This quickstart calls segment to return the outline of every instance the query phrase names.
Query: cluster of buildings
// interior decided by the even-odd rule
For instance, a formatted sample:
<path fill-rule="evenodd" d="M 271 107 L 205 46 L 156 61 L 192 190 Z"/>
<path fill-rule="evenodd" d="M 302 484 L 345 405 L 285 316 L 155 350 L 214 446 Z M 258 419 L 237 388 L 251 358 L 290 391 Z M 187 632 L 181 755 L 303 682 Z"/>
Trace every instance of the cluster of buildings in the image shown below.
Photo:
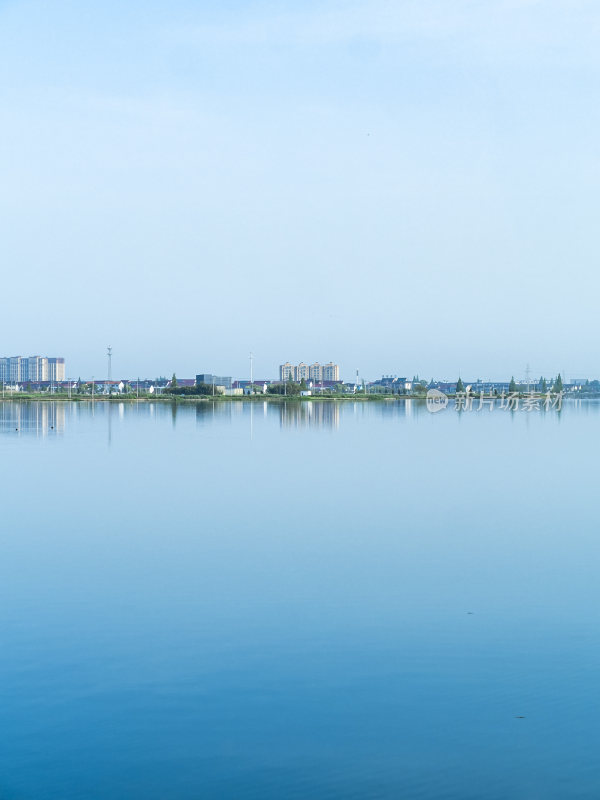
<path fill-rule="evenodd" d="M 215 394 L 227 395 L 266 394 L 272 385 L 279 386 L 270 390 L 280 394 L 290 381 L 301 385 L 301 394 L 307 395 L 333 391 L 348 394 L 361 393 L 407 395 L 422 394 L 423 390 L 435 388 L 447 394 L 455 394 L 457 382 L 432 381 L 428 382 L 395 375 L 383 375 L 380 379 L 366 382 L 356 376 L 355 382 L 341 382 L 339 365 L 332 362 L 322 364 L 318 362 L 293 364 L 288 361 L 279 366 L 277 379 L 262 379 L 236 380 L 232 377 L 210 373 L 197 373 L 195 378 L 177 379 L 177 387 L 186 388 L 201 384 L 212 386 Z M 61 357 L 36 356 L 17 356 L 0 358 L 0 384 L 3 392 L 36 391 L 64 391 L 82 394 L 161 394 L 174 386 L 166 377 L 156 379 L 118 380 L 105 379 L 86 381 L 65 381 L 65 359 Z M 463 380 L 462 384 L 475 393 L 508 392 L 512 383 L 477 380 L 471 381 Z M 600 381 L 577 380 L 563 383 L 565 392 L 600 392 Z M 519 392 L 534 390 L 547 382 L 515 380 Z M 110 349 L 108 371 L 110 377 Z"/>
<path fill-rule="evenodd" d="M 410 379 L 394 376 L 382 376 L 381 379 L 366 384 L 366 390 L 370 393 L 377 393 L 409 395 L 416 390 L 422 392 L 423 389 L 436 389 L 450 395 L 455 394 L 457 390 L 458 381 L 421 381 L 417 378 Z M 463 379 L 463 387 L 468 389 L 475 394 L 508 393 L 511 389 L 511 381 L 487 381 L 478 378 L 474 380 Z M 514 381 L 516 391 L 522 393 L 534 391 L 539 392 L 543 389 L 538 380 L 524 380 L 520 379 Z M 575 379 L 575 380 L 563 383 L 563 392 L 579 392 L 585 389 L 589 382 L 584 379 Z M 552 386 L 553 381 L 549 378 L 546 390 Z"/>
<path fill-rule="evenodd" d="M 308 365 L 302 362 L 295 366 L 288 362 L 279 366 L 279 379 L 282 383 L 291 380 L 299 383 L 303 380 L 307 383 L 339 382 L 339 366 L 332 362 L 322 365 L 318 362 Z"/>
<path fill-rule="evenodd" d="M 11 384 L 29 383 L 38 384 L 49 382 L 65 381 L 65 359 L 61 357 L 24 356 L 0 357 L 0 382 Z"/>
<path fill-rule="evenodd" d="M 188 388 L 198 384 L 203 384 L 214 387 L 215 393 L 231 395 L 266 393 L 270 385 L 292 381 L 299 383 L 305 382 L 308 394 L 333 388 L 342 384 L 339 377 L 339 365 L 332 362 L 322 365 L 317 362 L 311 365 L 302 363 L 294 365 L 288 362 L 279 366 L 279 380 L 264 379 L 236 380 L 231 376 L 218 375 L 211 373 L 198 373 L 194 379 L 177 379 L 177 386 L 181 388 Z M 152 391 L 158 393 L 171 388 L 171 381 L 166 381 L 154 387 Z"/>

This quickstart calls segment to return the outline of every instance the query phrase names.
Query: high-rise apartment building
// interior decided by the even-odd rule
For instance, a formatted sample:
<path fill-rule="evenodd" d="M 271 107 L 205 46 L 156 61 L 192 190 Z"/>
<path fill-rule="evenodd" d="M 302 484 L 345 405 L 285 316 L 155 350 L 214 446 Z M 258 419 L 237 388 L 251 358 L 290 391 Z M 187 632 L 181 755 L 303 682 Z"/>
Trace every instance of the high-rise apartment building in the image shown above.
<path fill-rule="evenodd" d="M 0 358 L 0 381 L 11 384 L 28 382 L 37 383 L 49 381 L 65 381 L 65 359 L 56 357 L 52 358 L 37 356 L 24 357 L 23 356 Z"/>
<path fill-rule="evenodd" d="M 27 362 L 27 380 L 34 382 L 48 381 L 48 359 L 38 356 L 31 356 L 28 358 L 23 360 L 23 362 Z"/>
<path fill-rule="evenodd" d="M 301 362 L 295 369 L 295 380 L 299 382 L 302 380 L 309 381 L 309 366 Z"/>
<path fill-rule="evenodd" d="M 328 364 L 323 365 L 322 372 L 323 377 L 322 378 L 323 381 L 339 381 L 339 366 L 330 361 Z"/>
<path fill-rule="evenodd" d="M 314 382 L 321 382 L 323 379 L 322 368 L 319 362 L 316 362 L 309 366 L 309 379 Z"/>
<path fill-rule="evenodd" d="M 48 381 L 65 381 L 65 358 L 47 358 L 48 368 Z"/>
<path fill-rule="evenodd" d="M 294 367 L 288 361 L 284 364 L 280 365 L 279 370 L 279 375 L 280 381 L 287 381 L 294 378 Z"/>
<path fill-rule="evenodd" d="M 8 380 L 11 382 L 16 382 L 21 380 L 22 368 L 22 357 L 17 356 L 15 357 L 10 357 L 8 360 Z"/>
<path fill-rule="evenodd" d="M 8 357 L 0 358 L 0 381 L 12 383 L 20 382 L 23 371 L 23 361 L 22 357 L 17 356 L 15 357 Z"/>
<path fill-rule="evenodd" d="M 285 381 L 292 380 L 299 382 L 303 380 L 318 383 L 325 381 L 339 381 L 339 366 L 333 362 L 323 365 L 317 362 L 310 365 L 310 366 L 301 361 L 297 366 L 292 365 L 289 361 L 279 366 L 279 381 Z"/>

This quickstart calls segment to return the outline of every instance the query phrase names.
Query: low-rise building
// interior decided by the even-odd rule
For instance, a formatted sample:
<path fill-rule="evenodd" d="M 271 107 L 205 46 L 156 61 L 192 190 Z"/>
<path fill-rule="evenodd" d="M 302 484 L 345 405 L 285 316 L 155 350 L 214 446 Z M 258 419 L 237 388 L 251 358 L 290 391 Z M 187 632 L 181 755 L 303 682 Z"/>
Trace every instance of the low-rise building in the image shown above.
<path fill-rule="evenodd" d="M 405 394 L 411 392 L 414 384 L 405 377 L 399 377 L 395 375 L 385 375 L 380 379 L 369 383 L 369 391 L 382 393 Z"/>
<path fill-rule="evenodd" d="M 202 383 L 210 385 L 222 386 L 225 389 L 231 389 L 233 384 L 233 380 L 231 376 L 221 376 L 205 373 L 196 375 L 196 384 Z"/>
<path fill-rule="evenodd" d="M 241 389 L 244 394 L 266 394 L 267 388 L 271 383 L 271 381 L 265 380 L 258 380 L 258 379 L 251 382 L 248 380 L 238 380 L 233 382 L 233 389 Z"/>

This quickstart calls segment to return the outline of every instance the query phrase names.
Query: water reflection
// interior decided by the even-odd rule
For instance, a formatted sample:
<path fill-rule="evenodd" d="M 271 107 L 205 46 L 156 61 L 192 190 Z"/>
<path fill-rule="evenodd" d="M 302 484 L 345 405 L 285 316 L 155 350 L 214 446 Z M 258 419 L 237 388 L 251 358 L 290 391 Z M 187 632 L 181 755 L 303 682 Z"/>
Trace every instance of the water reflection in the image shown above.
<path fill-rule="evenodd" d="M 234 417 L 240 416 L 247 410 L 251 403 L 212 401 L 201 401 L 194 406 L 197 423 L 207 423 L 215 419 L 222 420 L 230 420 Z M 191 407 L 185 406 L 186 410 Z"/>
<path fill-rule="evenodd" d="M 424 401 L 415 399 L 395 399 L 372 401 L 342 401 L 320 400 L 288 401 L 206 401 L 195 403 L 142 402 L 132 403 L 45 401 L 11 401 L 0 403 L 0 432 L 15 434 L 19 433 L 46 436 L 52 433 L 63 433 L 68 423 L 84 411 L 93 419 L 99 417 L 105 421 L 109 446 L 114 441 L 115 423 L 122 423 L 126 418 L 147 417 L 170 421 L 174 429 L 179 421 L 194 420 L 202 426 L 218 423 L 234 424 L 236 420 L 244 420 L 250 437 L 254 436 L 263 420 L 278 423 L 281 430 L 311 429 L 309 428 L 336 430 L 353 419 L 379 418 L 387 420 L 417 418 L 432 418 Z M 564 411 L 595 415 L 600 413 L 600 402 L 592 399 L 570 399 L 564 403 Z M 464 416 L 465 412 L 457 413 L 451 404 L 443 413 L 435 416 L 436 425 L 449 416 Z M 475 405 L 466 417 L 483 417 Z M 512 412 L 508 414 L 498 408 L 493 416 L 515 416 Z M 532 420 L 540 414 L 530 414 Z M 519 408 L 517 415 L 525 413 Z"/>
<path fill-rule="evenodd" d="M 429 413 L 421 401 L 257 400 L 226 402 L 8 402 L 0 405 L 4 497 L 0 557 L 0 619 L 3 744 L 0 754 L 1 797 L 37 800 L 125 797 L 129 800 L 331 798 L 438 800 L 442 798 L 591 798 L 600 796 L 600 767 L 597 762 L 598 564 L 596 457 L 593 443 L 600 432 L 600 402 L 569 403 L 564 414 Z M 20 437 L 17 429 L 49 438 Z"/>
<path fill-rule="evenodd" d="M 298 428 L 312 427 L 338 429 L 340 420 L 340 405 L 334 401 L 306 401 L 304 402 L 285 402 L 276 406 L 279 412 L 281 427 Z"/>
<path fill-rule="evenodd" d="M 380 415 L 387 418 L 392 417 L 410 417 L 416 414 L 421 413 L 427 409 L 423 401 L 408 398 L 397 401 L 390 400 L 378 402 L 377 405 Z"/>
<path fill-rule="evenodd" d="M 33 434 L 37 436 L 46 436 L 52 433 L 63 433 L 65 429 L 65 421 L 66 413 L 65 404 L 61 402 L 16 402 L 12 401 L 0 404 L 0 432 L 5 433 Z"/>

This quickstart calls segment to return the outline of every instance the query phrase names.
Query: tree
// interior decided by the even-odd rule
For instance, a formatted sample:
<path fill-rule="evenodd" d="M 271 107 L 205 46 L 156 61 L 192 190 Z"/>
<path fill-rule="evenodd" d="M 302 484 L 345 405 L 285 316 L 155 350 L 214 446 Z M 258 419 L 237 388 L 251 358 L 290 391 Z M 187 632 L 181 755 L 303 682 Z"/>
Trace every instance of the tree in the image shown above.
<path fill-rule="evenodd" d="M 464 392 L 464 384 L 460 376 L 459 378 L 456 385 L 456 392 Z"/>
<path fill-rule="evenodd" d="M 304 391 L 307 389 L 307 385 L 305 380 L 303 377 L 300 382 L 300 390 Z"/>
<path fill-rule="evenodd" d="M 539 387 L 539 391 L 544 394 L 547 393 L 547 383 L 544 377 L 541 377 L 538 385 Z"/>
<path fill-rule="evenodd" d="M 176 388 L 178 384 L 177 383 L 176 375 L 174 372 L 171 381 L 171 388 Z"/>
<path fill-rule="evenodd" d="M 559 373 L 554 383 L 553 390 L 558 393 L 563 391 L 563 382 L 560 373 Z"/>
<path fill-rule="evenodd" d="M 267 393 L 280 395 L 291 396 L 298 395 L 300 392 L 300 384 L 290 381 L 286 381 L 288 382 L 272 384 L 267 387 Z"/>
<path fill-rule="evenodd" d="M 512 376 L 510 381 L 509 388 L 509 392 L 512 393 L 516 393 L 517 391 L 517 385 L 515 381 L 514 376 Z"/>
<path fill-rule="evenodd" d="M 199 383 L 192 386 L 181 386 L 183 387 L 176 386 L 165 389 L 165 394 L 184 396 L 203 396 L 217 394 L 221 393 L 211 384 Z"/>

